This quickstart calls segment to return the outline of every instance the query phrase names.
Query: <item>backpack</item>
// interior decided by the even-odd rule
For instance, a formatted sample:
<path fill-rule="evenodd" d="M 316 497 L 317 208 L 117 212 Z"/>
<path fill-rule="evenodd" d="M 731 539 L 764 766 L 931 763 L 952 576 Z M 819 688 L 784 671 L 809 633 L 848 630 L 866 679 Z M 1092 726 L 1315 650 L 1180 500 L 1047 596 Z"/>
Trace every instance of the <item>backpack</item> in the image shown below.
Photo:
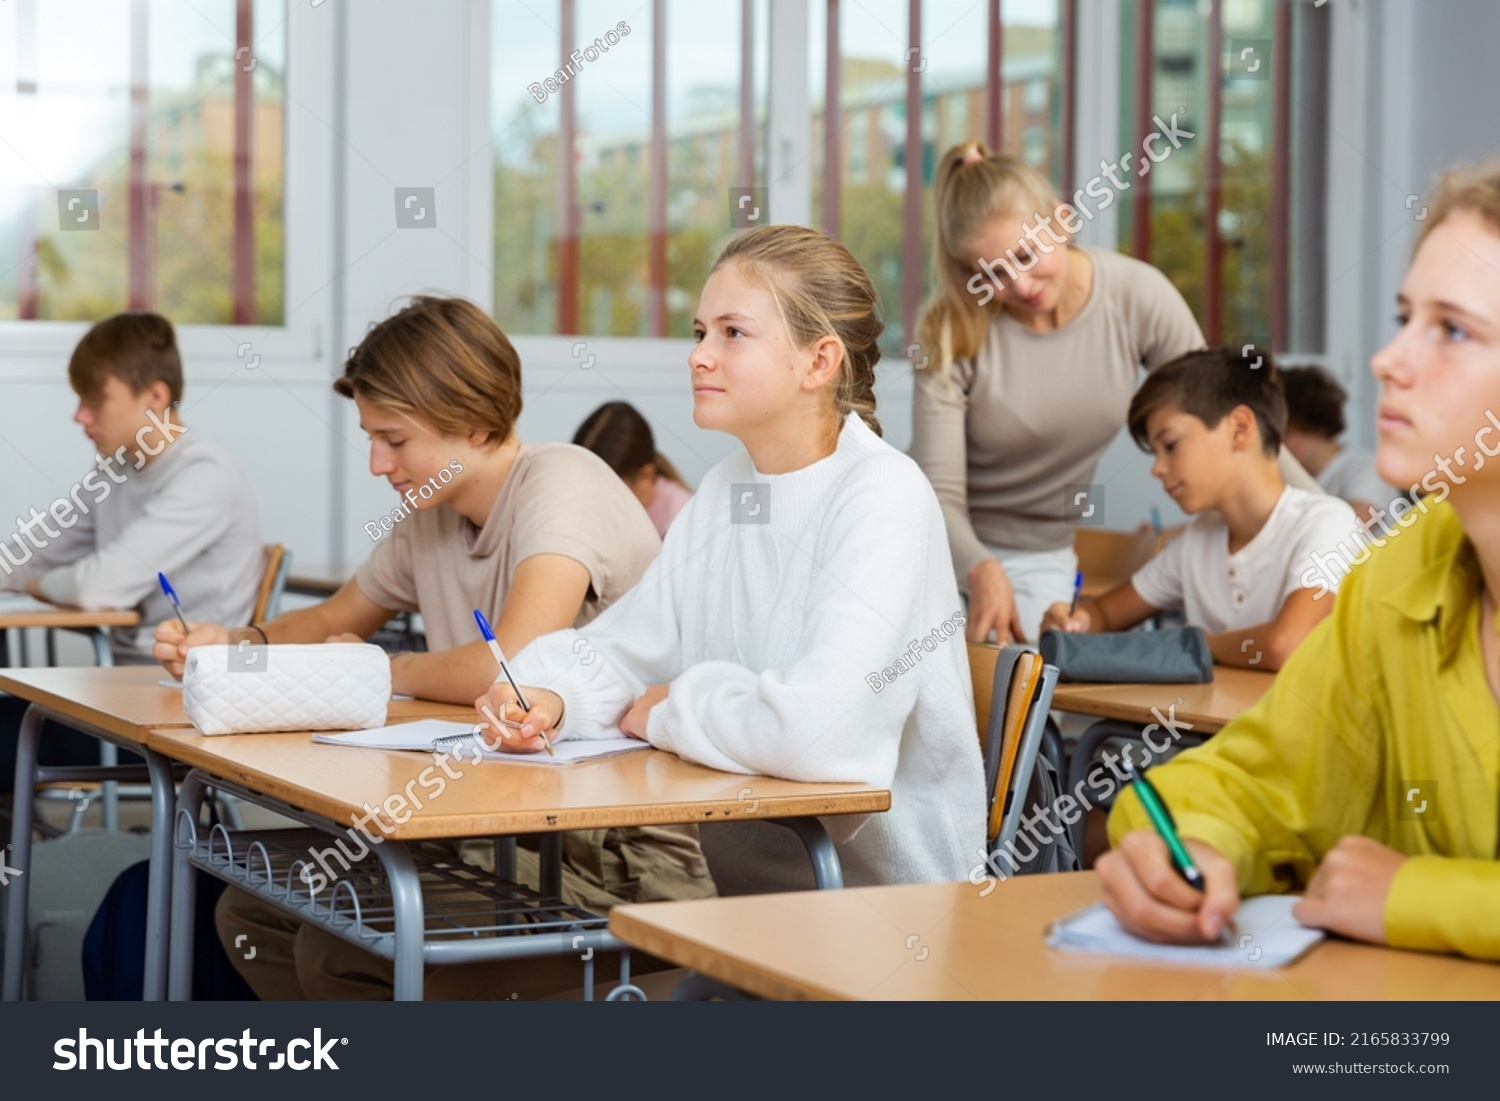
<path fill-rule="evenodd" d="M 89 1000 L 138 1001 L 143 999 L 149 861 L 141 861 L 124 870 L 113 882 L 93 918 L 83 941 L 82 956 L 85 997 Z M 258 1000 L 234 968 L 219 939 L 214 918 L 216 903 L 227 886 L 222 880 L 197 869 L 192 996 L 194 1000 L 237 1001 Z"/>

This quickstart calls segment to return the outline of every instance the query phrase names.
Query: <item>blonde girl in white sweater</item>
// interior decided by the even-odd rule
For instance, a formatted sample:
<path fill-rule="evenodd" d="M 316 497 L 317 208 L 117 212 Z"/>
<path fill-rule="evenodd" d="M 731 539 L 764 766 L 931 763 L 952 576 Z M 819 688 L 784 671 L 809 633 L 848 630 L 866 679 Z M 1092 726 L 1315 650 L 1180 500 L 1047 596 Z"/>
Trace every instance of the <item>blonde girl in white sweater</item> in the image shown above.
<path fill-rule="evenodd" d="M 871 280 L 844 247 L 817 230 L 777 224 L 732 238 L 713 267 L 694 324 L 697 346 L 689 358 L 696 424 L 735 435 L 745 447 L 715 467 L 669 530 L 661 555 L 629 593 L 584 629 L 560 631 L 537 638 L 512 663 L 532 710 L 523 713 L 509 685 L 500 680 L 476 706 L 525 725 L 507 736 L 485 723 L 488 738 L 507 750 L 535 752 L 543 729 L 557 739 L 598 737 L 618 730 L 712 768 L 805 781 L 862 782 L 892 789 L 892 808 L 886 815 L 825 818 L 849 885 L 960 879 L 981 839 L 984 795 L 961 613 L 941 512 L 930 484 L 914 462 L 881 439 L 873 388 L 881 324 Z M 703 847 L 721 893 L 810 887 L 811 867 L 791 832 L 752 820 L 702 827 Z"/>

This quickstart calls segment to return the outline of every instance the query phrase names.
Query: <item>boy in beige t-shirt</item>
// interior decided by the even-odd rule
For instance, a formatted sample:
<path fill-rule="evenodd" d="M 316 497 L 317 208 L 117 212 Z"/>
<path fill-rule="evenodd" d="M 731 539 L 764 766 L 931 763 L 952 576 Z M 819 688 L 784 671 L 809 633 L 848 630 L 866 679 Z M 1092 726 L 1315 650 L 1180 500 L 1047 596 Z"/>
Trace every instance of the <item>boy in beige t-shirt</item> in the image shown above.
<path fill-rule="evenodd" d="M 442 651 L 472 643 L 478 637 L 472 611 L 502 608 L 519 564 L 539 554 L 560 555 L 578 562 L 588 573 L 588 589 L 571 626 L 583 626 L 633 585 L 660 550 L 660 540 L 635 499 L 600 458 L 573 444 L 552 443 L 540 445 L 521 444 L 505 481 L 482 528 L 450 509 L 424 509 L 396 522 L 390 535 L 383 534 L 370 558 L 360 568 L 355 579 L 364 595 L 387 609 L 420 612 L 430 649 Z"/>

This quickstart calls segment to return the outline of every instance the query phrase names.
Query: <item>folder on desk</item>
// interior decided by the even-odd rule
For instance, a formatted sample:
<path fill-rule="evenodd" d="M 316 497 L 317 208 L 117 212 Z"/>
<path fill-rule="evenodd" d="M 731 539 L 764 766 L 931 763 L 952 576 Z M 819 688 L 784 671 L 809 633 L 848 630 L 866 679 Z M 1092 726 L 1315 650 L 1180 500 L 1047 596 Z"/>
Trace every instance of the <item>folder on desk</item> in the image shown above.
<path fill-rule="evenodd" d="M 1279 968 L 1294 962 L 1325 937 L 1323 931 L 1302 926 L 1291 913 L 1301 896 L 1266 895 L 1244 901 L 1235 915 L 1236 933 L 1220 945 L 1165 945 L 1148 942 L 1126 931 L 1102 904 L 1097 904 L 1053 924 L 1047 931 L 1047 944 L 1061 950 L 1101 954 L 1157 962 L 1210 966 L 1224 968 L 1245 967 L 1255 969 Z"/>
<path fill-rule="evenodd" d="M 605 758 L 648 748 L 648 743 L 623 735 L 611 738 L 554 741 L 555 756 L 498 752 L 487 748 L 475 733 L 473 724 L 429 719 L 379 728 L 344 733 L 314 734 L 313 740 L 320 743 L 389 750 L 446 751 L 459 758 L 473 760 L 476 752 L 486 760 L 529 765 L 566 765 Z"/>

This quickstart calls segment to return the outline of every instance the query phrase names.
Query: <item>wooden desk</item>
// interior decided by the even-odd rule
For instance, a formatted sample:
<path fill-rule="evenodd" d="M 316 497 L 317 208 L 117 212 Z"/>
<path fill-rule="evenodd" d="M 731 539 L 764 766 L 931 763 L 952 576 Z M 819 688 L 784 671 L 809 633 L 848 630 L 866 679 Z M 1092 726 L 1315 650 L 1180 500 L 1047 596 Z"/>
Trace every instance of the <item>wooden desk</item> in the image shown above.
<path fill-rule="evenodd" d="M 1158 965 L 1052 950 L 1043 941 L 1047 924 L 1099 899 L 1094 873 L 1017 877 L 997 885 L 985 898 L 969 883 L 908 885 L 620 906 L 611 911 L 610 930 L 627 943 L 748 993 L 769 999 L 870 1000 L 1492 1000 L 1500 998 L 1500 965 L 1336 941 L 1325 942 L 1290 967 L 1269 972 Z"/>
<path fill-rule="evenodd" d="M 1169 705 L 1175 706 L 1175 718 L 1193 723 L 1194 732 L 1214 733 L 1257 703 L 1274 682 L 1275 673 L 1215 665 L 1213 681 L 1205 684 L 1060 684 L 1054 694 L 1053 707 L 1058 710 L 1145 725 L 1158 721 L 1151 712 L 1154 707 L 1166 712 Z"/>
<path fill-rule="evenodd" d="M 104 730 L 133 743 L 144 745 L 149 728 L 165 726 L 192 726 L 182 708 L 182 690 L 163 687 L 158 683 L 167 675 L 159 665 L 102 668 L 78 667 L 19 669 L 0 672 L 0 689 L 56 713 L 62 721 L 76 721 L 91 730 Z"/>
<path fill-rule="evenodd" d="M 78 724 L 87 732 L 105 731 L 137 745 L 146 745 L 149 729 L 172 727 L 193 728 L 183 709 L 181 688 L 168 688 L 159 683 L 168 676 L 159 665 L 103 668 L 87 667 L 43 668 L 0 671 L 0 689 L 55 713 L 60 722 Z M 427 717 L 470 722 L 474 717 L 473 707 L 426 700 L 392 700 L 388 709 L 388 723 Z"/>
<path fill-rule="evenodd" d="M 34 607 L 7 607 L 8 601 L 0 601 L 0 629 L 19 628 L 37 628 L 80 629 L 138 626 L 141 620 L 139 613 L 132 610 L 99 610 L 93 611 L 67 606 L 50 606 L 36 601 Z"/>
<path fill-rule="evenodd" d="M 140 622 L 139 613 L 133 610 L 88 610 L 62 605 L 53 605 L 19 593 L 0 593 L 0 632 L 12 629 L 70 629 L 88 635 L 95 652 L 96 662 L 101 667 L 113 666 L 113 651 L 107 628 L 137 626 Z M 54 661 L 52 635 L 47 635 L 49 664 Z M 22 654 L 26 650 L 23 637 Z"/>
<path fill-rule="evenodd" d="M 454 767 L 464 778 L 449 782 L 442 797 L 427 804 L 388 835 L 399 840 L 473 837 L 743 819 L 875 813 L 890 809 L 890 792 L 857 784 L 811 784 L 726 773 L 691 764 L 671 753 L 647 750 L 595 762 L 556 767 L 485 761 L 476 766 L 454 757 Z M 433 762 L 431 754 L 358 748 L 313 743 L 308 733 L 205 737 L 194 730 L 165 728 L 150 731 L 147 744 L 156 751 L 343 825 L 372 805 L 406 789 Z M 470 708 L 460 718 L 473 718 Z"/>
<path fill-rule="evenodd" d="M 562 831 L 759 818 L 792 824 L 806 846 L 819 885 L 841 885 L 836 850 L 817 818 L 824 815 L 874 813 L 890 808 L 890 792 L 856 784 L 809 784 L 716 772 L 655 749 L 564 767 L 448 758 L 451 771 L 440 792 L 428 793 L 419 776 L 443 776 L 432 754 L 366 749 L 314 743 L 308 734 L 205 736 L 178 727 L 151 730 L 147 742 L 155 753 L 194 765 L 181 788 L 181 817 L 193 822 L 205 787 L 219 788 L 299 820 L 318 832 L 225 836 L 218 850 L 213 835 L 178 845 L 173 860 L 169 996 L 184 999 L 191 993 L 194 868 L 210 872 L 272 904 L 392 960 L 395 998 L 403 1001 L 422 997 L 424 963 L 575 953 L 581 948 L 620 949 L 599 918 L 562 901 Z M 466 914 L 493 909 L 495 927 L 477 937 L 439 912 L 429 930 L 420 848 L 407 843 L 427 839 L 513 836 L 540 833 L 540 892 L 515 893 L 513 852 L 490 903 L 465 903 Z M 344 834 L 353 841 L 356 821 L 370 825 L 365 805 L 387 807 L 375 826 L 384 836 L 371 854 L 358 841 L 361 874 L 336 879 L 327 904 L 297 883 L 297 868 L 309 868 L 315 850 Z M 535 925 L 515 924 L 507 914 L 536 914 Z M 503 868 L 503 846 L 496 846 L 496 869 Z M 333 912 L 343 888 L 346 910 Z M 237 864 L 230 851 L 236 846 L 244 855 Z M 251 858 L 258 844 L 263 864 Z M 416 804 L 406 798 L 421 787 Z M 452 883 L 451 869 L 440 880 Z"/>
<path fill-rule="evenodd" d="M 36 784 L 49 781 L 105 782 L 106 811 L 117 779 L 149 780 L 151 787 L 152 827 L 151 870 L 148 886 L 146 994 L 148 1001 L 164 997 L 166 986 L 166 931 L 174 790 L 170 761 L 146 746 L 148 730 L 173 728 L 195 733 L 183 709 L 181 689 L 162 686 L 165 670 L 152 666 L 17 669 L 0 673 L 0 689 L 33 704 L 23 721 L 18 745 L 11 843 L 5 862 L 22 873 L 30 868 L 31 826 Z M 44 720 L 49 717 L 101 739 L 112 753 L 97 766 L 50 768 L 37 764 L 37 749 Z M 5 917 L 5 965 L 0 990 L 6 1000 L 18 1000 L 22 992 L 22 965 L 30 879 L 25 877 L 7 893 Z M 388 721 L 426 718 L 473 719 L 473 708 L 421 700 L 392 701 Z M 115 768 L 114 752 L 121 746 L 140 752 L 145 766 Z M 115 824 L 106 814 L 107 829 Z"/>

